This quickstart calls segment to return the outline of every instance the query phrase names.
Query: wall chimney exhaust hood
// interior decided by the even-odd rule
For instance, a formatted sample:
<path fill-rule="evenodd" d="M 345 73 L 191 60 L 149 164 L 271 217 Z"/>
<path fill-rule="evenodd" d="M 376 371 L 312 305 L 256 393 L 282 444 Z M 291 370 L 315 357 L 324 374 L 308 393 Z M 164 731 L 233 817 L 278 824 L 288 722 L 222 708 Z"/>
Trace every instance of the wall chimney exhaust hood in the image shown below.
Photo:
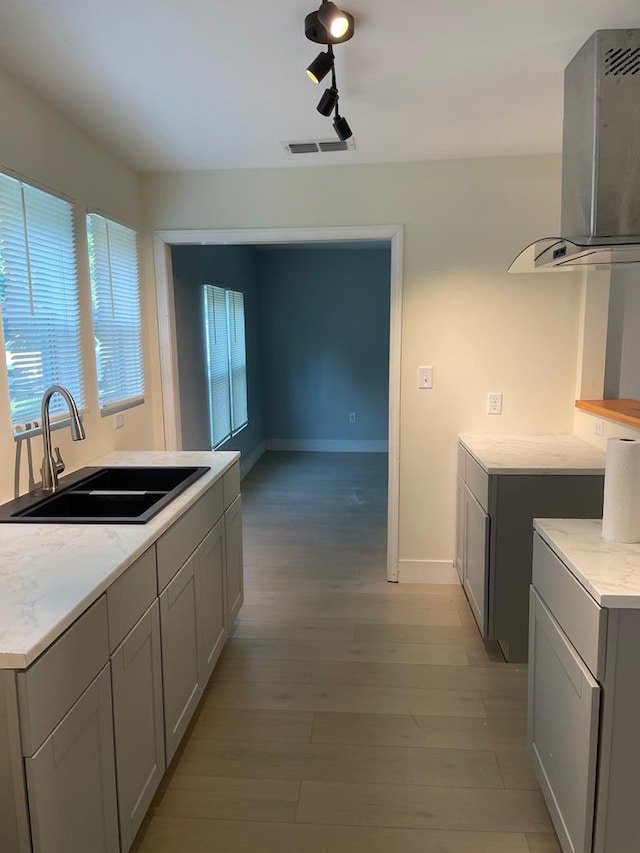
<path fill-rule="evenodd" d="M 640 263 L 640 29 L 624 30 L 600 30 L 593 34 L 566 68 L 564 86 L 561 236 L 540 239 L 522 251 L 509 268 L 510 272 L 549 272 L 565 270 L 608 269 L 616 265 Z"/>

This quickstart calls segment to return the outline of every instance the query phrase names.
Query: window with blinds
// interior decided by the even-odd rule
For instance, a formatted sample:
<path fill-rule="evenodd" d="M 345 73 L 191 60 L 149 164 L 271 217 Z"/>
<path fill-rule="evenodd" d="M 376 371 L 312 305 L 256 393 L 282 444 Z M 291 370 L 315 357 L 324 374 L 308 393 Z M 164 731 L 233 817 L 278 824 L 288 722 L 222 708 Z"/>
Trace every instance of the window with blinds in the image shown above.
<path fill-rule="evenodd" d="M 248 422 L 244 296 L 241 292 L 229 290 L 211 285 L 204 285 L 204 324 L 211 447 L 215 448 L 243 428 Z"/>
<path fill-rule="evenodd" d="M 137 243 L 136 231 L 97 214 L 88 214 L 87 226 L 99 403 L 102 414 L 108 414 L 144 401 L 144 383 Z"/>
<path fill-rule="evenodd" d="M 19 433 L 40 421 L 42 393 L 53 383 L 61 384 L 69 389 L 80 408 L 85 404 L 81 349 L 76 253 L 72 205 L 63 199 L 4 174 L 0 174 L 0 301 L 9 387 L 11 420 L 14 433 Z M 67 414 L 61 395 L 53 395 L 50 409 L 52 416 Z"/>

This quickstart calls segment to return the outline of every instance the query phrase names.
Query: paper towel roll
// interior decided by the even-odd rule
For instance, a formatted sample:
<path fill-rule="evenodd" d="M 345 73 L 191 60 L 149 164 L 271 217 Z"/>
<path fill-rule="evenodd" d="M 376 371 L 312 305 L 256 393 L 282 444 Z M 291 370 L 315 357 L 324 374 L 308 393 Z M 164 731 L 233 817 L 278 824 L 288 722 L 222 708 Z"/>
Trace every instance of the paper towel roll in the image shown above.
<path fill-rule="evenodd" d="M 640 441 L 629 439 L 613 438 L 608 441 L 606 454 L 604 488 L 604 499 L 602 537 L 607 540 L 624 543 L 640 543 Z"/>

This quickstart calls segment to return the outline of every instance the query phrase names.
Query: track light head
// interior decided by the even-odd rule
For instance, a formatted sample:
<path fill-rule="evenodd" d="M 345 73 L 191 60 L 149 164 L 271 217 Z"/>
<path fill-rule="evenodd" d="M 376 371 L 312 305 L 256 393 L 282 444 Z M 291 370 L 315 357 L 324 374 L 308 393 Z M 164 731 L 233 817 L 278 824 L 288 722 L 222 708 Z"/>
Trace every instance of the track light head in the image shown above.
<path fill-rule="evenodd" d="M 332 124 L 340 141 L 344 142 L 345 141 L 352 137 L 353 134 L 346 119 L 337 114 Z"/>
<path fill-rule="evenodd" d="M 318 12 L 318 19 L 332 39 L 336 39 L 343 38 L 347 33 L 350 27 L 350 23 L 348 17 L 334 3 L 329 0 L 324 0 Z"/>
<path fill-rule="evenodd" d="M 345 42 L 352 38 L 354 33 L 354 18 L 350 13 L 339 10 L 333 2 L 323 2 L 319 10 L 308 14 L 305 18 L 305 34 L 308 39 L 320 44 L 336 44 Z"/>
<path fill-rule="evenodd" d="M 326 89 L 321 98 L 317 106 L 317 111 L 322 115 L 327 117 L 331 115 L 338 102 L 338 89 L 332 86 L 332 87 Z"/>
<path fill-rule="evenodd" d="M 333 66 L 333 57 L 330 51 L 326 52 L 327 53 L 322 52 L 314 59 L 307 69 L 307 74 L 314 83 L 319 84 L 321 81 L 331 70 Z"/>

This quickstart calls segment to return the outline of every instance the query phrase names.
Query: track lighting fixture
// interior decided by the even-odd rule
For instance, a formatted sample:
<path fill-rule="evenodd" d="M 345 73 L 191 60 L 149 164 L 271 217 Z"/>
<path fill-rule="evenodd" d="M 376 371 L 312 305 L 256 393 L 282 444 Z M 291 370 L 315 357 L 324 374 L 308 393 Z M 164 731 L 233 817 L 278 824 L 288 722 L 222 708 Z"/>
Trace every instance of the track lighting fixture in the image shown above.
<path fill-rule="evenodd" d="M 354 31 L 354 19 L 351 14 L 339 9 L 331 0 L 323 0 L 319 10 L 308 14 L 305 19 L 305 34 L 308 39 L 321 44 L 335 44 L 347 41 L 353 37 Z"/>
<path fill-rule="evenodd" d="M 307 68 L 307 75 L 315 84 L 319 84 L 329 72 L 332 68 L 334 59 L 332 50 L 330 45 L 329 51 L 320 53 Z"/>
<path fill-rule="evenodd" d="M 334 129 L 340 141 L 346 141 L 353 135 L 347 120 L 336 112 L 336 115 L 333 124 Z"/>
<path fill-rule="evenodd" d="M 338 100 L 338 90 L 333 86 L 326 89 L 317 106 L 317 111 L 322 115 L 327 117 L 330 116 L 337 104 Z"/>
<path fill-rule="evenodd" d="M 339 9 L 336 4 L 327 0 L 327 2 L 323 2 L 318 12 L 318 19 L 325 29 L 331 38 L 341 38 L 346 35 L 350 27 L 350 22 L 346 14 Z"/>
<path fill-rule="evenodd" d="M 328 45 L 327 51 L 319 54 L 307 68 L 307 74 L 314 83 L 319 83 L 331 70 L 331 86 L 325 90 L 317 106 L 317 111 L 322 115 L 328 117 L 334 112 L 333 127 L 340 141 L 344 142 L 353 136 L 348 123 L 344 117 L 340 116 L 338 106 L 339 98 L 334 59 L 333 45 L 346 41 L 354 35 L 354 20 L 352 15 L 339 9 L 332 0 L 323 0 L 320 9 L 307 15 L 305 19 L 305 35 L 314 42 Z"/>

